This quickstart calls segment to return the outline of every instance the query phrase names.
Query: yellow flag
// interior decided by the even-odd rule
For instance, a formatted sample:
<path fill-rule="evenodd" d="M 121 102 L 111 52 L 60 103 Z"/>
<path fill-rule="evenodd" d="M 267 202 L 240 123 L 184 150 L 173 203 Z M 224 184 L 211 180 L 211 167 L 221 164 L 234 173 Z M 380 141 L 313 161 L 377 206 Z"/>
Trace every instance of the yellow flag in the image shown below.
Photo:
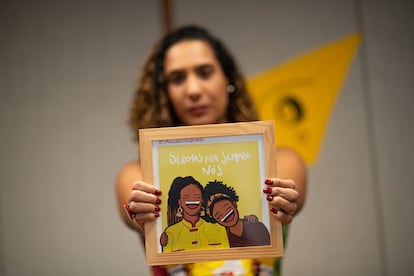
<path fill-rule="evenodd" d="M 248 80 L 248 87 L 259 110 L 259 115 L 262 120 L 274 120 L 277 145 L 289 147 L 295 149 L 308 164 L 313 163 L 316 159 L 326 126 L 332 109 L 346 75 L 353 56 L 361 39 L 359 34 L 355 33 L 344 38 L 304 54 L 286 63 L 253 77 Z"/>

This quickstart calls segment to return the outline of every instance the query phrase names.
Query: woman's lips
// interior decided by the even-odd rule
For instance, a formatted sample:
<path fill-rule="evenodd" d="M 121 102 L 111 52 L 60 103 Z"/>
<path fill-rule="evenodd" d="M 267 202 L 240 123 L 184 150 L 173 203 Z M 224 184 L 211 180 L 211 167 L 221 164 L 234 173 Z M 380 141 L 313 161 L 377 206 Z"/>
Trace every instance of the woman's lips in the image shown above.
<path fill-rule="evenodd" d="M 197 106 L 190 108 L 190 110 L 189 110 L 191 114 L 191 115 L 196 116 L 200 116 L 206 113 L 207 109 L 207 107 L 205 106 Z"/>

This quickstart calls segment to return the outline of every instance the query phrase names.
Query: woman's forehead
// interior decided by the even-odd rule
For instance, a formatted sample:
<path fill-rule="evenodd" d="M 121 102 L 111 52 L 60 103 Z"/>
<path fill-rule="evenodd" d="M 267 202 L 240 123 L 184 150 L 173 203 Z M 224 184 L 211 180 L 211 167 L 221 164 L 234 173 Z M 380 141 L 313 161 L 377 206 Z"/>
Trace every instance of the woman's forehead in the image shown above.
<path fill-rule="evenodd" d="M 184 191 L 189 191 L 189 190 L 193 191 L 197 191 L 201 192 L 199 187 L 195 184 L 190 184 L 186 185 L 185 187 L 183 187 L 181 191 L 183 192 Z"/>
<path fill-rule="evenodd" d="M 201 65 L 210 64 L 218 64 L 216 57 L 212 48 L 207 42 L 200 40 L 186 40 L 177 43 L 172 46 L 167 50 L 164 64 L 165 68 L 165 72 L 169 72 L 177 70 L 181 70 L 190 69 Z"/>

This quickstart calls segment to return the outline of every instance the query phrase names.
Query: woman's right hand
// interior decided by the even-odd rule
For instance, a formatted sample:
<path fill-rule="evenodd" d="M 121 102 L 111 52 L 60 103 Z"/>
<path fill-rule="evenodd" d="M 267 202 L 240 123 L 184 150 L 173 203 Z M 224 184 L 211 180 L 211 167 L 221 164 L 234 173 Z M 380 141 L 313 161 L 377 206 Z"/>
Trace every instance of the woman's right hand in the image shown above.
<path fill-rule="evenodd" d="M 161 191 L 154 186 L 143 181 L 137 181 L 133 184 L 128 203 L 129 209 L 132 215 L 130 217 L 138 223 L 142 228 L 145 222 L 153 221 L 155 219 L 160 216 L 159 215 L 161 200 L 159 197 L 161 195 Z"/>

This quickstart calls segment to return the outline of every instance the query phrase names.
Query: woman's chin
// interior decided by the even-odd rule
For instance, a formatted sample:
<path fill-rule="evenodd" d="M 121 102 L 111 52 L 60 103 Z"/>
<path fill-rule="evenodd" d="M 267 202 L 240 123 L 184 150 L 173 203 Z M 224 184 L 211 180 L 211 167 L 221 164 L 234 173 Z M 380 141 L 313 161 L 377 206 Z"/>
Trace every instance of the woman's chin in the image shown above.
<path fill-rule="evenodd" d="M 213 124 L 218 123 L 217 121 L 210 118 L 204 117 L 200 117 L 196 118 L 193 118 L 187 121 L 186 125 L 200 125 Z"/>

